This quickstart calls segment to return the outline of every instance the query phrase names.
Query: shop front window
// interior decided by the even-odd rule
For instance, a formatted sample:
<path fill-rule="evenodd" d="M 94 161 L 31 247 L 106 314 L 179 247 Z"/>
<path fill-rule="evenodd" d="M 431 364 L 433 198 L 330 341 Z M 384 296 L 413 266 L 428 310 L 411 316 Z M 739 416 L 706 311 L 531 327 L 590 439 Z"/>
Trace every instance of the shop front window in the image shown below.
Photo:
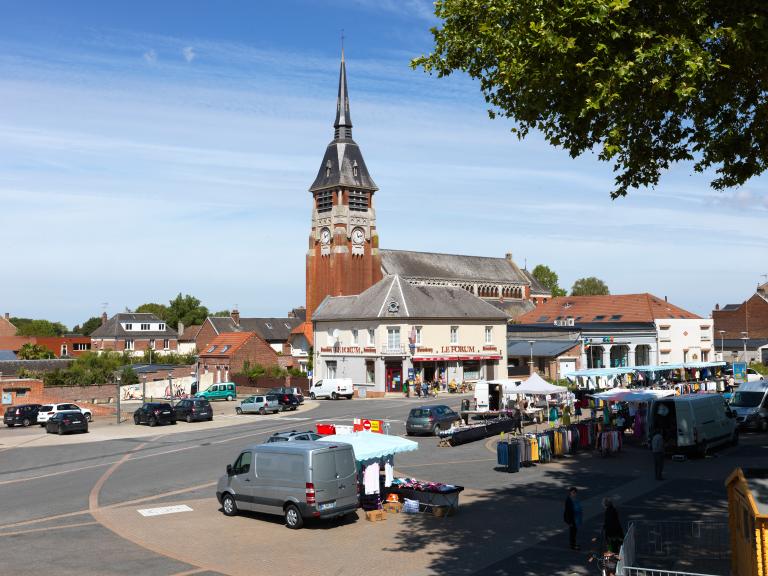
<path fill-rule="evenodd" d="M 337 361 L 326 361 L 326 374 L 328 379 L 335 379 L 337 371 Z"/>
<path fill-rule="evenodd" d="M 465 361 L 463 365 L 463 376 L 464 380 L 476 380 L 480 379 L 480 363 L 476 361 Z"/>

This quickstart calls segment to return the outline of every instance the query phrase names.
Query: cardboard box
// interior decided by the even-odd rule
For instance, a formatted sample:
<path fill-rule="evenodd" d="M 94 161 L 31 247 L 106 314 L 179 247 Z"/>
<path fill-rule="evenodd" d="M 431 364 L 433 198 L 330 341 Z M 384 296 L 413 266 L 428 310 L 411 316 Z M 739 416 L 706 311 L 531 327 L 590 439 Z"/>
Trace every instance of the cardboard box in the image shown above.
<path fill-rule="evenodd" d="M 403 504 L 399 502 L 386 502 L 382 505 L 385 512 L 392 513 L 398 513 L 402 512 Z"/>
<path fill-rule="evenodd" d="M 374 510 L 372 511 L 366 511 L 366 518 L 368 521 L 375 522 L 382 521 L 386 520 L 386 512 L 383 510 Z"/>

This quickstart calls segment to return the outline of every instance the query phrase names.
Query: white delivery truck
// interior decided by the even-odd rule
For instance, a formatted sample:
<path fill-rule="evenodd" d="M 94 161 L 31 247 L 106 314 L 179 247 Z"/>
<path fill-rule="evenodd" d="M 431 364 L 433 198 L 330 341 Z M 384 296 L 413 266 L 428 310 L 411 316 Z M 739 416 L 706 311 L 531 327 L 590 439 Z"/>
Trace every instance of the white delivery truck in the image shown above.
<path fill-rule="evenodd" d="M 520 384 L 523 380 L 507 380 L 491 382 L 484 380 L 480 380 L 475 385 L 474 393 L 475 409 L 480 412 L 497 411 L 517 400 L 518 395 L 514 392 L 514 388 Z"/>
<path fill-rule="evenodd" d="M 335 400 L 341 397 L 352 399 L 354 390 L 352 380 L 347 378 L 326 379 L 315 381 L 310 388 L 310 397 L 313 401 L 318 398 L 329 398 Z"/>
<path fill-rule="evenodd" d="M 661 398 L 654 401 L 651 406 L 651 417 L 649 421 L 649 433 L 651 438 L 659 430 L 664 437 L 667 451 L 676 452 L 691 452 L 704 456 L 709 449 L 721 445 L 738 443 L 738 435 L 736 415 L 728 406 L 720 394 L 700 393 Z"/>
<path fill-rule="evenodd" d="M 749 428 L 759 430 L 763 432 L 768 431 L 768 380 L 761 380 L 754 382 L 748 382 L 740 385 L 734 392 L 730 402 L 731 409 L 736 413 L 738 426 L 742 428 Z"/>

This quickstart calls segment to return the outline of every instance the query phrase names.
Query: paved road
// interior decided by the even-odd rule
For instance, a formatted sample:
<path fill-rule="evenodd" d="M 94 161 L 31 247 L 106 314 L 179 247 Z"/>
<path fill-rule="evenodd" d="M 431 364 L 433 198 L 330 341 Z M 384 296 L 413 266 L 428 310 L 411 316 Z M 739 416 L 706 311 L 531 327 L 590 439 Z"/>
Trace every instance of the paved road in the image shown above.
<path fill-rule="evenodd" d="M 585 508 L 584 542 L 599 531 L 600 501 L 605 494 L 617 499 L 623 518 L 723 518 L 726 505 L 722 482 L 735 464 L 768 462 L 764 436 L 745 437 L 740 447 L 723 451 L 716 458 L 668 465 L 668 482 L 654 483 L 647 452 L 630 447 L 618 457 L 602 459 L 586 453 L 511 475 L 496 471 L 492 443 L 483 442 L 452 448 L 437 448 L 434 438 L 418 439 L 420 451 L 397 456 L 398 474 L 465 485 L 461 514 L 444 520 L 424 516 L 392 517 L 384 523 L 354 522 L 319 524 L 297 533 L 288 533 L 278 518 L 253 515 L 231 519 L 222 516 L 213 495 L 215 481 L 244 445 L 260 441 L 275 431 L 313 428 L 316 421 L 350 423 L 353 417 L 391 419 L 393 433 L 402 435 L 408 410 L 419 400 L 390 399 L 318 402 L 316 407 L 274 417 L 243 417 L 244 423 L 215 428 L 181 422 L 173 429 L 153 429 L 149 435 L 90 442 L 66 442 L 43 447 L 33 443 L 0 451 L 0 559 L 5 573 L 39 573 L 56 563 L 58 574 L 143 574 L 163 576 L 187 574 L 249 574 L 268 571 L 278 574 L 357 574 L 362 566 L 387 566 L 390 574 L 570 574 L 587 572 L 583 553 L 574 553 L 563 546 L 562 501 L 567 485 L 580 486 Z M 183 504 L 192 511 L 149 518 L 139 515 L 138 509 Z M 11 445 L 14 433 L 43 433 L 42 431 L 0 430 L 0 445 Z M 297 545 L 291 550 L 273 544 L 288 537 Z M 449 395 L 445 402 L 457 407 L 460 398 Z"/>

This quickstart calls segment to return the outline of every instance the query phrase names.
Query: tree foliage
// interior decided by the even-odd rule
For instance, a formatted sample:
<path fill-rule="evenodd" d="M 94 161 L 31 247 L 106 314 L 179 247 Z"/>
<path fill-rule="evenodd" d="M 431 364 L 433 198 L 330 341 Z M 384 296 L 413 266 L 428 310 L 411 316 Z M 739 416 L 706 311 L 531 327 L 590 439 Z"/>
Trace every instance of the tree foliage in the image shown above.
<path fill-rule="evenodd" d="M 533 129 L 540 130 L 550 144 L 564 148 L 574 157 L 596 149 L 601 160 L 612 163 L 616 177 L 612 198 L 626 195 L 629 189 L 658 184 L 660 173 L 676 162 L 694 160 L 694 171 L 717 169 L 711 184 L 716 190 L 740 185 L 766 169 L 768 142 L 768 11 L 762 1 L 726 2 L 719 0 L 681 0 L 667 3 L 654 0 L 437 0 L 435 11 L 443 26 L 432 30 L 435 44 L 433 53 L 414 59 L 411 65 L 442 77 L 461 70 L 479 81 L 492 118 L 498 115 L 515 120 L 515 131 L 522 139 Z"/>
<path fill-rule="evenodd" d="M 54 337 L 64 335 L 67 331 L 67 327 L 61 323 L 48 321 L 43 319 L 33 319 L 12 317 L 10 321 L 17 329 L 17 335 L 22 336 Z"/>
<path fill-rule="evenodd" d="M 101 325 L 101 317 L 91 317 L 81 325 L 76 325 L 73 329 L 73 333 L 80 334 L 88 336 Z"/>
<path fill-rule="evenodd" d="M 180 292 L 175 298 L 170 301 L 168 306 L 156 303 L 146 303 L 139 306 L 135 311 L 145 313 L 152 313 L 165 322 L 171 328 L 176 329 L 180 321 L 186 326 L 197 324 L 202 324 L 209 315 L 207 307 L 203 306 L 200 300 L 195 297 L 188 294 L 182 295 Z"/>
<path fill-rule="evenodd" d="M 53 353 L 41 345 L 27 343 L 22 345 L 17 354 L 18 359 L 29 360 L 50 359 L 55 357 Z"/>
<path fill-rule="evenodd" d="M 555 297 L 564 296 L 568 293 L 559 286 L 559 279 L 557 274 L 546 265 L 538 264 L 531 273 L 534 278 Z"/>
<path fill-rule="evenodd" d="M 115 352 L 105 352 L 100 354 L 93 352 L 86 352 L 76 358 L 68 368 L 55 370 L 44 374 L 43 381 L 46 386 L 78 386 L 113 383 L 118 370 L 129 361 L 126 355 Z"/>
<path fill-rule="evenodd" d="M 135 312 L 140 313 L 151 313 L 155 315 L 160 319 L 168 323 L 168 307 L 162 304 L 154 303 L 145 303 L 136 308 Z"/>
<path fill-rule="evenodd" d="M 605 282 L 593 276 L 579 279 L 574 282 L 571 291 L 571 296 L 582 296 L 605 295 L 609 295 L 610 293 L 608 287 Z"/>
<path fill-rule="evenodd" d="M 130 385 L 139 383 L 139 378 L 138 376 L 131 366 L 125 365 L 120 372 L 120 385 Z"/>

